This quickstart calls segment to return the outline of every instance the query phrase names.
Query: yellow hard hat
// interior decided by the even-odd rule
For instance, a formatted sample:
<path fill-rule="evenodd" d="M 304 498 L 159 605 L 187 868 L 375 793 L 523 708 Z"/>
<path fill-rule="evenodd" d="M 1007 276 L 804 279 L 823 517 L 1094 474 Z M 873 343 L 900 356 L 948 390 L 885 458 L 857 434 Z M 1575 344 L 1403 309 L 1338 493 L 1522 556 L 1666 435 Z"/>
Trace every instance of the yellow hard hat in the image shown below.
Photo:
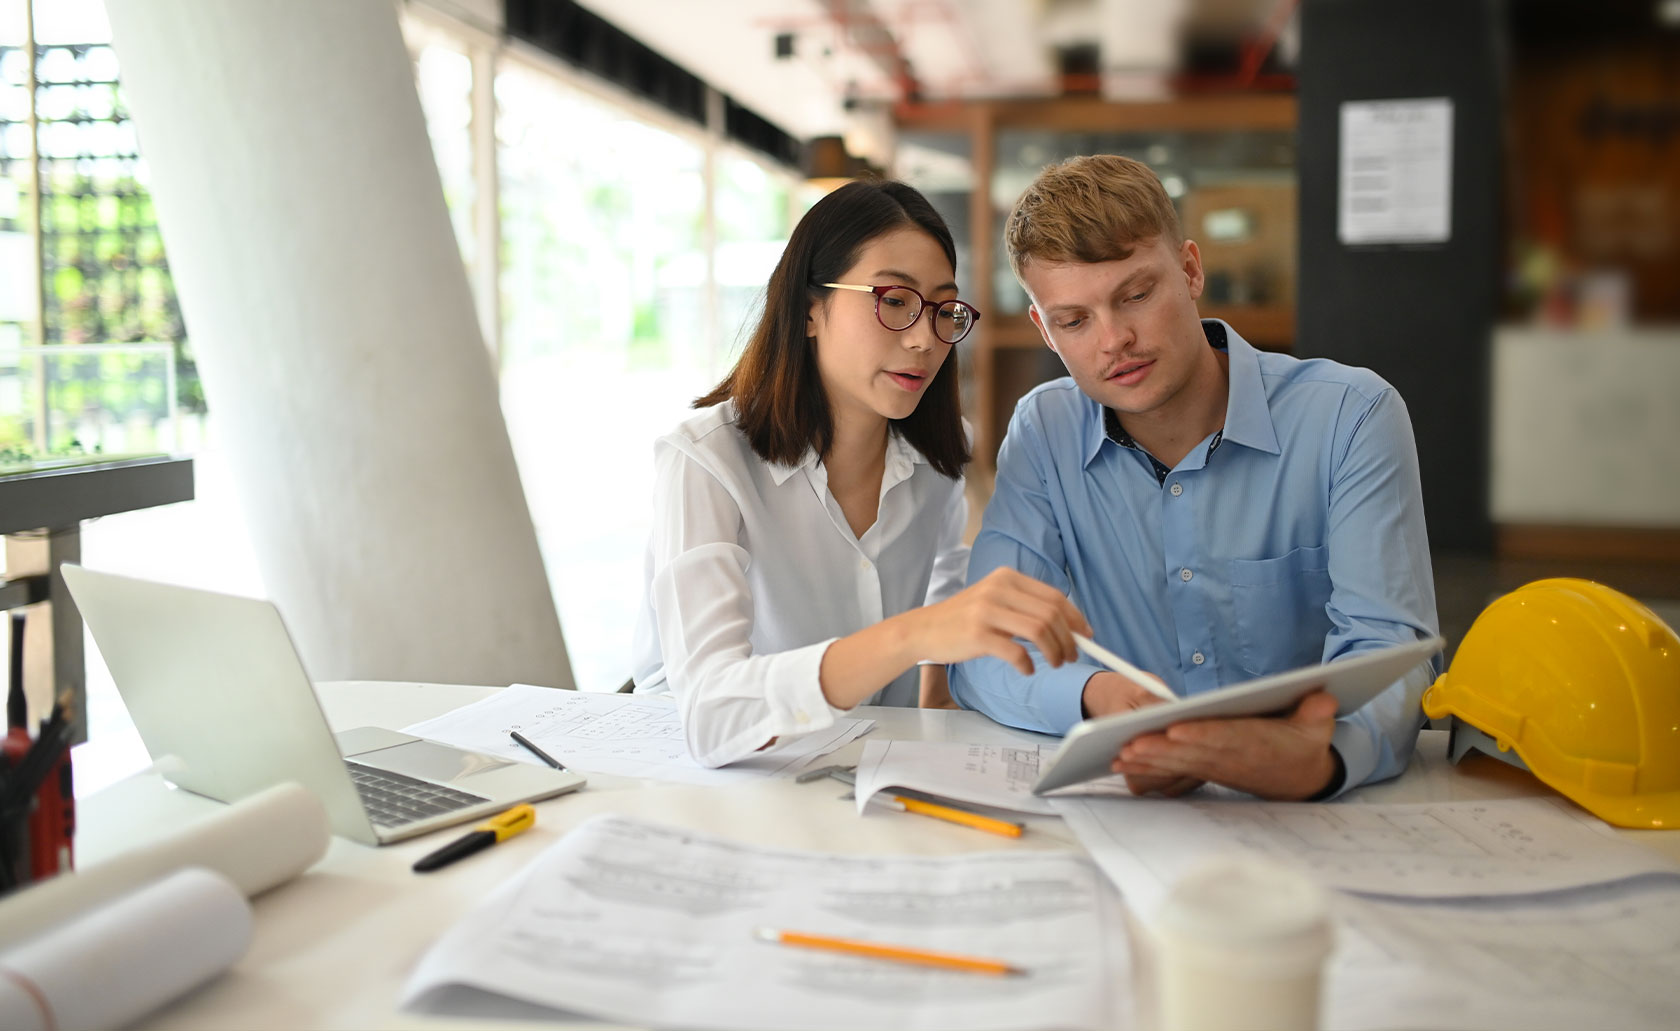
<path fill-rule="evenodd" d="M 1492 737 L 1499 749 L 1512 749 L 1538 778 L 1612 825 L 1642 828 L 1680 828 L 1680 636 L 1650 609 L 1612 588 L 1581 579 L 1550 579 L 1533 582 L 1494 601 L 1480 614 L 1461 643 L 1448 670 L 1423 694 L 1423 709 L 1432 719 L 1452 715 Z"/>

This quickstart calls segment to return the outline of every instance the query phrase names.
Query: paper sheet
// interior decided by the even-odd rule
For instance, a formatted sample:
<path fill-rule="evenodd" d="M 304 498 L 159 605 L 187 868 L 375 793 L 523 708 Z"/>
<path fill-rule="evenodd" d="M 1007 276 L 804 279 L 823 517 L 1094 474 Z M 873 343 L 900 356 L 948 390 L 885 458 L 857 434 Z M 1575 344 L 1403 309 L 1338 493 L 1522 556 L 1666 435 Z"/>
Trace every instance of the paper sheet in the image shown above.
<path fill-rule="evenodd" d="M 404 991 L 406 1007 L 469 1016 L 484 991 L 595 1018 L 664 1027 L 827 1031 L 871 1027 L 934 1029 L 1124 1028 L 1131 1007 L 1116 987 L 1125 984 L 1127 957 L 1116 896 L 1090 861 L 1074 854 L 1017 851 L 948 857 L 861 857 L 761 848 L 610 814 L 580 825 L 446 934 L 423 958 Z M 1027 976 L 998 978 L 770 944 L 753 937 L 759 926 L 863 939 L 1005 960 L 1029 969 Z"/>
<path fill-rule="evenodd" d="M 1070 828 L 1140 913 L 1148 914 L 1170 884 L 1205 855 L 1247 847 L 1299 864 L 1327 884 L 1382 896 L 1337 895 L 1334 904 L 1336 946 L 1328 969 L 1323 1026 L 1339 1031 L 1524 1028 L 1534 1031 L 1588 1027 L 1671 1028 L 1680 1024 L 1680 873 L 1666 859 L 1619 839 L 1602 824 L 1552 799 L 1412 804 L 1327 805 L 1059 798 L 1054 801 Z"/>
<path fill-rule="evenodd" d="M 1572 1031 L 1587 1027 L 1670 1029 L 1680 1024 L 1680 888 L 1641 881 L 1597 886 L 1545 897 L 1444 903 L 1393 903 L 1342 896 L 1335 903 L 1337 945 L 1327 979 L 1325 1027 L 1353 1031 L 1386 1028 L 1438 1029 L 1523 1027 L 1529 1031 Z"/>
<path fill-rule="evenodd" d="M 1030 792 L 1046 753 L 1046 746 L 913 741 L 866 741 L 856 772 L 856 798 L 861 815 L 870 797 L 891 786 L 950 800 L 1038 815 L 1055 815 L 1050 800 Z M 1078 785 L 1068 791 L 1080 794 L 1127 795 L 1121 777 Z M 1053 754 L 1056 746 L 1050 745 L 1047 752 Z"/>
<path fill-rule="evenodd" d="M 1607 826 L 1557 800 L 1542 798 L 1441 803 L 1351 805 L 1180 800 L 1056 798 L 1053 803 L 1078 838 L 1135 904 L 1148 909 L 1171 880 L 1204 858 L 1236 850 L 1250 850 L 1296 865 L 1324 884 L 1347 891 L 1399 897 L 1436 898 L 1518 895 L 1561 890 L 1646 875 L 1680 878 L 1680 868 L 1666 857 L 1617 838 Z"/>
<path fill-rule="evenodd" d="M 871 797 L 888 787 L 909 788 L 942 798 L 1033 814 L 1054 815 L 1047 800 L 1032 795 L 1030 789 L 1039 771 L 1040 745 L 1022 747 L 974 744 L 891 741 L 870 741 L 865 743 L 856 771 L 855 792 L 859 814 L 863 813 Z"/>
<path fill-rule="evenodd" d="M 866 733 L 875 724 L 873 720 L 839 719 L 827 729 L 787 740 L 722 769 L 705 768 L 690 758 L 674 701 L 666 697 L 567 691 L 516 684 L 480 701 L 405 728 L 406 732 L 501 758 L 536 763 L 541 761 L 511 740 L 508 731 L 517 730 L 562 763 L 580 772 L 702 784 L 726 784 L 791 773 Z"/>

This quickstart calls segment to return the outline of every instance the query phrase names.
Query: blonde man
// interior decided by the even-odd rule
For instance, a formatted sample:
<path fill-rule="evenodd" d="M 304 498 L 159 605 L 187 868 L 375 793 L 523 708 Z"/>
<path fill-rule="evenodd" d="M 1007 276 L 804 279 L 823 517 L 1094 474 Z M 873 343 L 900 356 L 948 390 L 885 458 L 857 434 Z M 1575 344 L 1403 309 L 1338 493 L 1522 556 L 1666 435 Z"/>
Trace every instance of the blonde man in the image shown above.
<path fill-rule="evenodd" d="M 997 486 L 969 561 L 970 582 L 1008 566 L 1069 592 L 1103 643 L 1160 677 L 1180 696 L 1434 634 L 1437 623 L 1415 448 L 1406 408 L 1392 387 L 1368 370 L 1256 351 L 1226 322 L 1200 319 L 1196 304 L 1205 284 L 1199 249 L 1184 233 L 1160 181 L 1146 166 L 1124 157 L 1073 158 L 1042 172 L 1016 205 L 1005 230 L 1010 261 L 1031 302 L 1030 317 L 1071 376 L 1039 386 L 1019 402 L 998 457 Z M 1133 740 L 1114 760 L 1135 791 L 1177 795 L 1210 781 L 1273 799 L 1320 799 L 1403 770 L 1420 727 L 1419 695 L 1437 671 L 1439 657 L 1416 668 L 1364 708 L 1338 721 L 1334 698 L 1315 693 L 1284 718 L 1193 721 Z M 957 665 L 951 687 L 957 701 L 1010 725 L 1061 734 L 1081 719 L 1151 704 L 1152 697 L 1116 674 L 1077 662 L 1023 676 L 993 659 Z"/>

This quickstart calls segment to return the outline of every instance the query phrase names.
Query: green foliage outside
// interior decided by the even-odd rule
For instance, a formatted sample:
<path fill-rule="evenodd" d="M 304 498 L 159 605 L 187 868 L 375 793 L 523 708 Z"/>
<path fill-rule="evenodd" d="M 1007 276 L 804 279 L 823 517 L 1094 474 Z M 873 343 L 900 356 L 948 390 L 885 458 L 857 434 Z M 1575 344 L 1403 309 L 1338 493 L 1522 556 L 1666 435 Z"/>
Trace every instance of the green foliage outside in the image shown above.
<path fill-rule="evenodd" d="M 174 345 L 179 407 L 204 412 L 203 393 L 182 320 L 149 191 L 133 175 L 139 156 L 121 141 L 131 122 L 125 98 L 111 74 L 110 50 L 102 44 L 41 46 L 40 68 L 50 70 L 37 87 L 41 184 L 41 237 L 45 344 L 94 344 L 164 342 Z M 110 419 L 127 420 L 168 410 L 162 394 L 165 380 L 157 357 L 107 354 L 54 363 L 46 369 L 49 425 L 86 406 L 104 406 Z M 0 108 L 0 133 L 13 136 L 26 125 L 26 115 L 13 106 Z M 0 367 L 0 382 L 9 374 L 20 375 L 36 404 L 37 375 Z M 26 232 L 28 218 L 20 211 L 0 229 Z M 0 448 L 17 438 L 18 429 L 0 424 Z M 73 447 L 72 438 L 53 435 L 51 450 Z M 4 172 L 11 180 L 27 175 L 15 160 Z M 0 47 L 0 59 L 15 55 L 16 47 Z"/>
<path fill-rule="evenodd" d="M 46 268 L 46 343 L 59 344 L 163 341 L 175 344 L 178 382 L 176 403 L 187 410 L 204 412 L 203 392 L 191 354 L 150 197 L 132 176 L 104 179 L 82 174 L 53 174 L 43 184 L 43 246 Z M 153 365 L 152 381 L 160 384 L 153 359 L 104 355 L 103 372 L 115 376 L 106 397 L 119 419 L 143 406 L 138 363 Z M 64 385 L 70 398 L 80 398 L 87 388 L 79 377 Z"/>

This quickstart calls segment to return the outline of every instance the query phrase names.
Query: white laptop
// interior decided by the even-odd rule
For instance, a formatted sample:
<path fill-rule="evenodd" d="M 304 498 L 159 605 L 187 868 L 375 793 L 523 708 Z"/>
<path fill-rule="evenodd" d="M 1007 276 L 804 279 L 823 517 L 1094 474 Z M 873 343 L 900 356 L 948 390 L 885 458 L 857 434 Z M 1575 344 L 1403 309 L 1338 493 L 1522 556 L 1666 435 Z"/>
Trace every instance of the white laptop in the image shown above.
<path fill-rule="evenodd" d="M 336 834 L 369 844 L 387 844 L 580 788 L 586 781 L 577 774 L 471 752 L 385 728 L 361 727 L 333 734 L 277 609 L 269 602 L 114 575 L 67 564 L 61 570 L 159 773 L 176 786 L 228 803 L 287 780 L 297 781 L 322 800 Z"/>

